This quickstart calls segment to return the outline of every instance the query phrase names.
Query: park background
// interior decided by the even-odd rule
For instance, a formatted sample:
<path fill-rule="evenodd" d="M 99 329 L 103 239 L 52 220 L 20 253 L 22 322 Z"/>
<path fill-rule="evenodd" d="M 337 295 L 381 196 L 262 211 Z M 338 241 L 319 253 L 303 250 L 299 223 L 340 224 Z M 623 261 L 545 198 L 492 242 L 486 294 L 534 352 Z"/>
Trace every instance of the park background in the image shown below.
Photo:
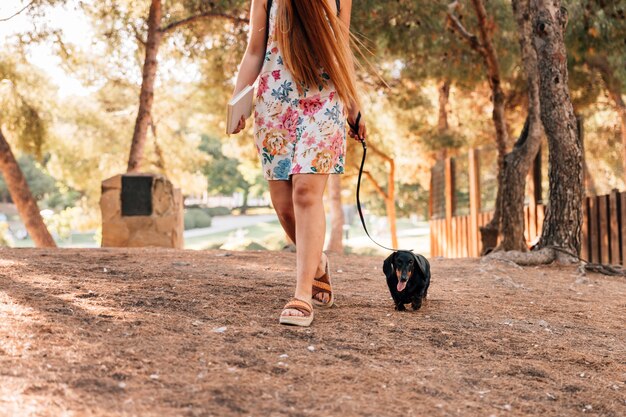
<path fill-rule="evenodd" d="M 484 22 L 462 1 L 451 10 L 447 2 L 404 1 L 388 3 L 369 1 L 354 9 L 352 26 L 364 53 L 359 78 L 370 135 L 370 152 L 362 191 L 368 222 L 381 243 L 392 244 L 398 234 L 401 245 L 429 254 L 428 226 L 431 171 L 438 161 L 478 148 L 493 155 L 481 172 L 481 210 L 492 211 L 495 202 L 497 168 L 495 151 L 500 142 L 510 150 L 522 131 L 528 112 L 527 84 L 518 41 L 519 30 L 509 1 L 490 1 Z M 101 240 L 100 182 L 126 170 L 142 82 L 149 2 L 131 1 L 99 2 L 49 1 L 22 2 L 15 0 L 0 4 L 1 15 L 8 17 L 26 7 L 19 15 L 0 23 L 1 44 L 0 67 L 3 132 L 17 158 L 48 227 L 59 246 L 97 247 Z M 246 40 L 246 1 L 218 1 L 210 11 L 204 2 L 175 1 L 164 4 L 164 22 L 170 25 L 158 49 L 158 69 L 155 74 L 153 103 L 139 171 L 166 175 L 185 196 L 185 248 L 281 249 L 286 243 L 271 210 L 250 129 L 232 138 L 223 134 L 225 108 Z M 624 9 L 619 2 L 571 2 L 566 2 L 570 21 L 566 32 L 571 98 L 584 131 L 587 194 L 607 194 L 614 189 L 624 190 L 626 126 L 622 93 L 624 76 Z M 365 238 L 355 214 L 354 190 L 361 148 L 349 142 L 346 175 L 327 194 L 327 208 L 341 198 L 345 228 L 329 220 L 328 227 L 341 228 L 346 252 L 375 253 L 376 249 Z M 494 132 L 491 74 L 479 50 L 456 32 L 450 9 L 471 32 L 485 25 L 497 56 L 500 94 L 506 131 L 501 141 Z M 4 182 L 0 182 L 0 241 L 7 246 L 33 246 Z M 456 194 L 455 210 L 462 214 L 469 197 L 466 189 Z M 544 143 L 544 191 L 547 195 L 547 151 Z M 236 214 L 255 215 L 252 219 L 219 216 Z M 183 17 L 196 14 L 202 17 L 180 23 Z"/>
<path fill-rule="evenodd" d="M 626 3 L 622 0 L 441 0 L 354 1 L 352 27 L 362 50 L 358 75 L 369 132 L 367 161 L 362 190 L 368 225 L 380 243 L 405 246 L 429 255 L 432 274 L 427 300 L 418 311 L 395 311 L 381 268 L 385 255 L 366 239 L 354 213 L 354 193 L 361 146 L 349 140 L 346 175 L 331 178 L 325 198 L 328 211 L 328 254 L 336 301 L 332 309 L 316 309 L 312 327 L 294 328 L 277 324 L 282 306 L 293 294 L 295 255 L 287 244 L 272 212 L 249 129 L 239 136 L 224 136 L 225 108 L 246 43 L 249 0 L 7 0 L 0 2 L 0 167 L 5 181 L 0 189 L 2 245 L 37 248 L 0 247 L 0 416 L 9 416 L 423 416 L 460 417 L 555 416 L 626 416 L 625 272 L 626 250 L 626 111 L 623 88 L 626 78 Z M 150 238 L 99 248 L 121 224 L 169 229 L 175 219 L 176 228 L 186 226 L 185 245 L 171 229 Z M 125 182 L 145 185 L 150 180 L 152 196 L 124 192 Z M 154 217 L 124 203 L 151 201 Z M 165 235 L 174 249 L 148 244 Z"/>

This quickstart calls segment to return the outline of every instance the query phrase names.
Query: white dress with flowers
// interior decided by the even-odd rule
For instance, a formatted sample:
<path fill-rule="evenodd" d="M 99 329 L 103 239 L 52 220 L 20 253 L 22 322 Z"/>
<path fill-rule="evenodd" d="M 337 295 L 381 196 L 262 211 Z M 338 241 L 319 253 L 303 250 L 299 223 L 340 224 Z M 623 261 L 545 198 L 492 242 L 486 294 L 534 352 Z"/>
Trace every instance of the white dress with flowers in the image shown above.
<path fill-rule="evenodd" d="M 254 118 L 254 133 L 256 146 L 261 160 L 264 176 L 268 180 L 289 180 L 292 174 L 340 174 L 344 172 L 344 164 L 346 141 L 344 106 L 327 74 L 322 72 L 324 84 L 310 89 L 297 85 L 288 69 L 284 65 L 278 42 L 274 40 L 273 32 L 278 0 L 274 0 L 270 13 L 270 28 L 267 50 L 258 82 Z"/>

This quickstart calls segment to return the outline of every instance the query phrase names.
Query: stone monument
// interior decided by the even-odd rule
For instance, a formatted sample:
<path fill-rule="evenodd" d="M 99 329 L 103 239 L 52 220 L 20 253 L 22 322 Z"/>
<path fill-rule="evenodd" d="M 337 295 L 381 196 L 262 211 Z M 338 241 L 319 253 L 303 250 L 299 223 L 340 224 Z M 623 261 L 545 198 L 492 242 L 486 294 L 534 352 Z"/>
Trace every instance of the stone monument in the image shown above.
<path fill-rule="evenodd" d="M 162 247 L 183 249 L 183 201 L 180 189 L 174 188 L 171 182 L 163 176 L 154 174 L 133 174 L 118 175 L 102 181 L 100 205 L 102 216 L 102 247 Z"/>

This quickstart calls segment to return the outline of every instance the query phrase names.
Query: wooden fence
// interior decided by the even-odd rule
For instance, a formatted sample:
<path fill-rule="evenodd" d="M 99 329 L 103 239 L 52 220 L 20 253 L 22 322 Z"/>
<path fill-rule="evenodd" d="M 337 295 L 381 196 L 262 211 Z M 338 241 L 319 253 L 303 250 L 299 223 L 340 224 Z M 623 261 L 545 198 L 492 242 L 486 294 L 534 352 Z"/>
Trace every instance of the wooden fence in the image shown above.
<path fill-rule="evenodd" d="M 583 216 L 582 239 L 581 257 L 591 262 L 626 266 L 626 192 L 619 192 L 615 189 L 611 194 L 586 198 L 583 207 Z"/>
<path fill-rule="evenodd" d="M 456 158 L 446 158 L 431 170 L 430 223 L 431 256 L 440 256 L 452 258 L 471 257 L 479 256 L 482 249 L 479 229 L 491 220 L 494 212 L 490 209 L 482 211 L 481 180 L 481 169 L 495 169 L 493 166 L 481 166 L 480 150 L 472 149 L 467 156 L 468 172 L 464 181 L 469 195 L 468 210 L 458 210 L 459 196 L 465 195 L 457 189 L 460 175 Z M 608 195 L 586 197 L 583 204 L 582 246 L 580 256 L 591 262 L 626 266 L 626 192 L 614 191 Z M 542 202 L 541 154 L 540 153 L 529 175 L 526 200 L 524 211 L 525 227 L 525 237 L 529 246 L 537 240 L 540 235 L 545 214 L 545 208 Z"/>

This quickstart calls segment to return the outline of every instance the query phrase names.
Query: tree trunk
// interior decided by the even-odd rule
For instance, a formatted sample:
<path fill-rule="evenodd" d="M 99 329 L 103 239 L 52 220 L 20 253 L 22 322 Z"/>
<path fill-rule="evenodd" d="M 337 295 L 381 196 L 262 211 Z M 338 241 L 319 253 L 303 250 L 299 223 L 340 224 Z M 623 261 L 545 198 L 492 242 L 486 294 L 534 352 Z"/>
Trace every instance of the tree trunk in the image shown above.
<path fill-rule="evenodd" d="M 498 156 L 497 161 L 498 172 L 497 179 L 498 183 L 494 216 L 490 223 L 481 228 L 481 237 L 484 249 L 492 248 L 496 246 L 501 217 L 502 186 L 504 161 L 508 140 L 508 132 L 505 117 L 505 95 L 502 89 L 498 56 L 493 42 L 492 35 L 493 22 L 489 22 L 483 0 L 472 0 L 478 24 L 479 33 L 478 37 L 468 32 L 463 26 L 460 19 L 452 13 L 458 6 L 458 1 L 455 1 L 448 6 L 449 10 L 448 16 L 457 31 L 463 36 L 473 49 L 481 55 L 487 71 L 488 81 L 492 91 L 493 112 L 492 117 L 495 129 L 495 139 Z"/>
<path fill-rule="evenodd" d="M 534 46 L 537 54 L 540 79 L 541 118 L 548 138 L 549 152 L 549 166 L 550 196 L 539 247 L 544 248 L 556 247 L 574 254 L 579 254 L 581 243 L 582 206 L 583 194 L 583 165 L 582 148 L 579 138 L 576 120 L 568 88 L 568 75 L 566 51 L 563 36 L 564 29 L 567 23 L 567 11 L 561 7 L 561 0 L 531 0 L 531 13 L 534 31 Z M 559 262 L 571 262 L 575 259 L 558 251 L 556 257 Z"/>
<path fill-rule="evenodd" d="M 449 79 L 445 79 L 442 83 L 439 89 L 439 100 L 438 123 L 438 133 L 445 133 L 449 129 L 448 116 L 448 112 L 447 107 L 449 102 L 449 98 L 451 83 Z"/>
<path fill-rule="evenodd" d="M 326 250 L 330 252 L 339 253 L 343 253 L 344 249 L 343 242 L 343 228 L 345 221 L 342 205 L 341 196 L 341 175 L 330 175 L 328 182 L 328 192 L 330 203 L 331 230 L 329 239 Z"/>
<path fill-rule="evenodd" d="M 614 104 L 619 115 L 621 122 L 622 156 L 623 174 L 624 183 L 626 184 L 626 104 L 622 97 L 622 87 L 621 80 L 615 75 L 615 71 L 611 66 L 606 56 L 607 55 L 596 55 L 588 58 L 587 62 L 591 67 L 596 69 L 600 74 L 606 87 L 610 97 Z"/>
<path fill-rule="evenodd" d="M 145 47 L 145 57 L 143 70 L 138 112 L 135 124 L 131 147 L 129 156 L 127 172 L 135 172 L 139 171 L 143 155 L 150 118 L 154 95 L 154 87 L 158 64 L 157 59 L 158 51 L 163 35 L 160 27 L 162 16 L 162 7 L 161 0 L 152 0 L 148 20 L 148 32 L 147 41 Z"/>
<path fill-rule="evenodd" d="M 498 234 L 502 217 L 502 211 L 501 213 L 504 170 L 504 163 L 508 139 L 508 134 L 505 117 L 505 95 L 502 89 L 498 57 L 493 43 L 491 34 L 488 29 L 487 14 L 482 0 L 472 0 L 476 13 L 478 19 L 481 42 L 485 51 L 484 56 L 485 64 L 487 68 L 489 83 L 492 90 L 493 111 L 492 116 L 496 134 L 497 162 L 497 188 L 494 215 L 491 221 L 481 229 L 481 237 L 483 241 L 483 248 L 496 247 Z"/>
<path fill-rule="evenodd" d="M 438 111 L 438 125 L 437 130 L 439 134 L 444 134 L 449 130 L 448 113 L 449 93 L 450 95 L 451 82 L 448 78 L 442 82 L 439 88 L 438 101 L 439 106 Z M 448 149 L 444 147 L 437 152 L 437 159 L 445 159 L 448 155 Z"/>
<path fill-rule="evenodd" d="M 391 244 L 394 249 L 399 247 L 397 235 L 397 223 L 395 203 L 395 163 L 394 159 L 387 155 L 371 144 L 367 146 L 371 151 L 379 156 L 389 164 L 388 181 L 387 191 L 385 191 L 371 175 L 368 171 L 364 172 L 364 173 L 372 182 L 375 188 L 384 199 L 391 236 Z"/>
<path fill-rule="evenodd" d="M 243 200 L 242 205 L 240 211 L 240 215 L 243 215 L 247 213 L 249 197 L 250 193 L 250 187 L 245 187 L 243 190 Z"/>
<path fill-rule="evenodd" d="M 392 248 L 399 248 L 397 233 L 397 219 L 395 201 L 395 161 L 390 158 L 389 163 L 390 168 L 388 176 L 388 192 L 387 190 L 388 197 L 385 201 L 390 230 Z"/>
<path fill-rule="evenodd" d="M 497 249 L 506 251 L 515 250 L 524 252 L 528 249 L 524 236 L 524 203 L 526 184 L 526 177 L 539 150 L 543 134 L 543 127 L 541 122 L 539 88 L 539 78 L 536 53 L 533 47 L 532 36 L 532 24 L 530 18 L 530 0 L 513 0 L 513 8 L 520 35 L 520 43 L 523 61 L 527 77 L 529 98 L 528 115 L 522 132 L 512 151 L 506 155 L 503 172 L 503 181 L 500 187 L 501 191 L 501 216 L 500 231 L 501 241 Z"/>
<path fill-rule="evenodd" d="M 23 174 L 12 152 L 9 144 L 0 129 L 0 170 L 3 176 L 12 199 L 16 206 L 19 214 L 29 234 L 37 247 L 57 247 L 45 224 L 41 216 L 40 211 Z"/>

